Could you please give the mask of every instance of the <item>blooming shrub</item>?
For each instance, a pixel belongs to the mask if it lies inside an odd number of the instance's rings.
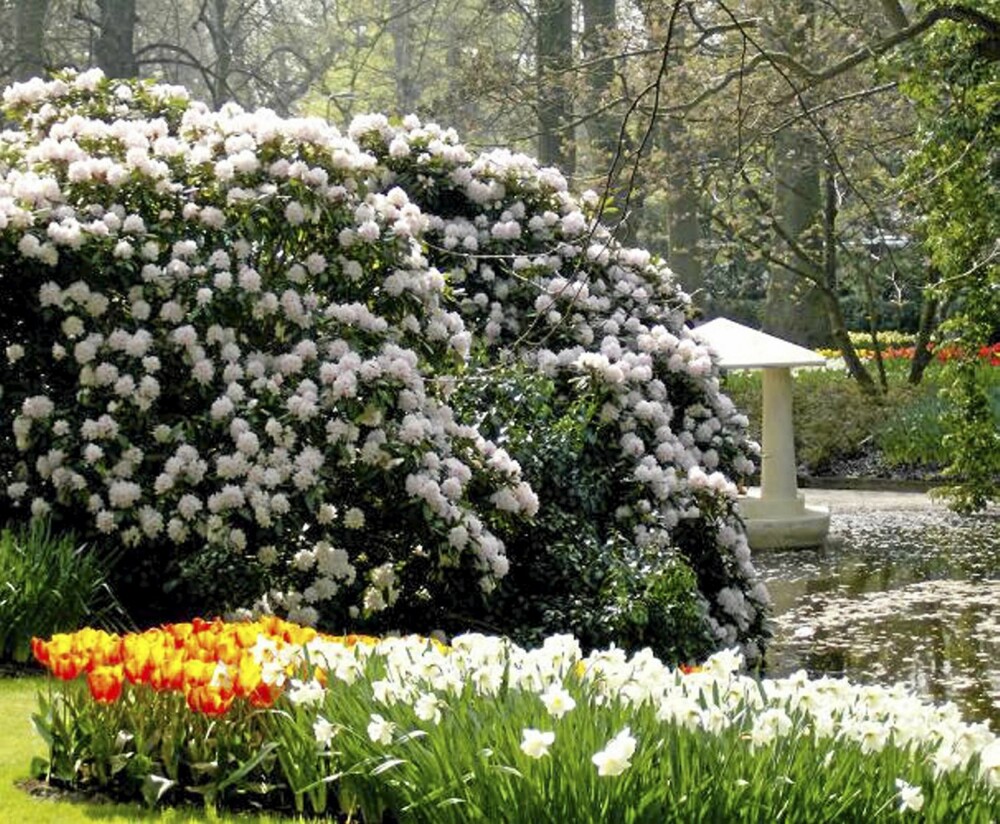
[[[120,637],[89,629],[33,643],[37,657],[58,678],[54,696],[43,697],[39,722],[50,744],[47,773],[55,779],[149,802],[202,796],[217,804],[259,803],[267,807],[361,815],[364,821],[383,820],[383,811],[402,821],[494,821],[501,809],[514,821],[758,821],[781,809],[781,821],[881,821],[919,810],[927,821],[988,821],[1000,802],[1000,741],[985,725],[963,723],[953,705],[931,706],[898,687],[857,686],[838,679],[809,680],[804,673],[759,681],[737,673],[743,659],[734,649],[715,654],[700,667],[673,670],[646,650],[630,658],[617,647],[584,654],[571,636],[550,636],[537,648],[527,650],[500,638],[475,634],[456,637],[450,646],[419,638],[333,637],[271,618],[251,623],[193,621]]]
[[[463,623],[515,562],[529,565],[539,546],[520,524],[537,515],[544,534],[594,518],[591,552],[615,546],[637,571],[660,561],[695,574],[698,618],[710,645],[743,643],[752,655],[763,632],[766,591],[755,575],[735,508],[734,478],[751,468],[744,419],[721,393],[712,359],[683,326],[687,298],[675,288],[669,271],[641,250],[621,248],[589,215],[594,199],[574,200],[558,172],[503,150],[472,156],[449,131],[408,118],[398,127],[377,116],[357,119],[346,137],[323,121],[226,108],[214,113],[173,87],[114,81],[89,73],[15,85],[3,93],[7,114],[17,126],[0,135],[0,262],[6,438],[1,461],[9,501],[38,516],[50,512],[126,548],[154,586],[180,577],[201,603],[249,604],[303,621],[422,628]],[[583,464],[608,478],[594,507],[542,495],[551,463],[523,466],[547,432],[531,431],[537,407],[523,406],[513,418],[491,421],[475,403],[501,365],[549,380],[544,401],[560,421],[576,415]],[[561,478],[556,490],[573,489],[572,477]]]

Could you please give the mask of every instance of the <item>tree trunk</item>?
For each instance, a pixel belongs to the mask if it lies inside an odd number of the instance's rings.
[[[894,30],[899,30],[905,28],[909,23],[907,16],[899,0],[880,0],[880,5],[885,16]]]
[[[925,294],[914,344],[914,352],[907,381],[912,385],[917,385],[921,382],[925,370],[933,358],[933,353],[929,347],[934,332],[938,324],[938,316],[939,300],[934,294]]]
[[[836,185],[836,171],[832,159],[828,157],[825,164],[824,195],[822,222],[823,268],[822,277],[813,290],[816,302],[824,311],[830,335],[841,352],[849,372],[865,393],[874,396],[878,394],[875,383],[861,361],[850,338],[837,293],[837,270],[838,262],[836,238],[836,223],[839,207]]]
[[[13,75],[15,79],[22,80],[44,75],[45,71],[44,39],[45,21],[49,0],[18,0],[15,11],[15,38]]]
[[[581,0],[584,27],[580,45],[584,60],[589,64],[586,80],[591,94],[591,104],[595,109],[602,108],[608,103],[611,96],[615,75],[615,61],[612,56],[616,23],[616,0]],[[606,111],[600,111],[589,118],[586,127],[591,147],[607,167],[612,160],[618,147],[620,120],[617,114]]]
[[[705,282],[700,249],[701,233],[699,192],[693,169],[693,158],[697,157],[697,147],[691,137],[686,123],[682,118],[667,116],[656,126],[659,131],[659,147],[663,152],[667,206],[667,234],[668,246],[667,261],[684,290],[693,297],[696,305],[703,310],[709,309],[709,296],[704,292]],[[687,30],[679,17],[675,22],[672,46],[672,54],[668,55],[672,71],[681,71]],[[666,28],[666,21],[659,21],[659,28]]]
[[[666,237],[666,259],[680,286],[693,297],[700,310],[708,309],[710,300],[704,289],[705,281],[699,245],[701,241],[700,200],[696,179],[692,172],[695,152],[686,124],[681,117],[660,115],[650,126],[649,157],[644,157],[637,186],[642,191],[632,193],[631,208],[637,215],[643,212],[643,192],[664,189],[666,210],[665,225],[649,225],[647,212],[647,224],[643,227],[649,237]],[[646,28],[651,41],[662,40],[671,25],[669,3],[649,3],[642,6]],[[671,73],[682,72],[685,50],[686,26],[679,15],[672,19],[672,34],[667,59]],[[621,233],[619,239],[629,242],[635,241],[635,230],[643,222],[633,217],[628,227],[628,233]],[[670,92],[664,88],[660,93],[667,98]],[[663,220],[659,215],[652,220]]]
[[[668,235],[669,249],[667,262],[685,291],[692,296],[696,304],[703,309],[708,309],[711,297],[705,293],[705,281],[699,245],[701,240],[701,226],[699,218],[700,201],[690,173],[672,174],[668,180]]]
[[[864,274],[864,279],[866,291],[868,330],[880,385],[884,393],[888,389],[888,384],[881,344],[878,334],[878,326],[877,313],[873,282],[870,272],[866,270]]]
[[[780,256],[790,261],[793,269],[809,271],[821,268],[817,264],[824,250],[820,223],[823,201],[820,182],[821,160],[817,138],[810,124],[788,126],[776,135],[774,149],[774,165],[773,218],[780,230],[775,238],[775,248]],[[826,342],[823,302],[814,286],[791,271],[776,270],[771,273],[764,308],[764,330],[806,346],[817,346]],[[774,48],[787,50],[795,57],[808,62],[816,13],[814,0],[798,0],[776,14],[775,26],[770,35]],[[795,248],[790,248],[783,238],[792,242]],[[804,259],[803,254],[810,256],[812,260]]]
[[[412,0],[390,0],[389,8],[390,17],[388,27],[393,40],[394,74],[397,110],[399,114],[406,115],[415,111],[419,97],[419,91],[416,81],[416,72],[413,63],[413,37],[415,33],[412,16]]]
[[[539,160],[542,164],[558,166],[569,178],[575,173],[575,143],[572,126],[573,108],[569,74],[573,63],[572,40],[572,0],[539,0],[537,8],[536,55],[537,65],[538,147]]]
[[[233,56],[232,37],[227,25],[228,0],[214,0],[203,5],[199,19],[208,31],[215,57],[210,84],[210,91],[213,107],[217,109],[232,97],[229,85],[229,79],[234,61]]]
[[[602,216],[602,222],[614,229],[621,225],[625,217],[621,210],[627,194],[627,184],[622,175],[627,144],[620,142],[621,115],[609,108],[614,93],[613,86],[615,77],[614,38],[616,23],[616,0],[582,0],[584,27],[580,45],[584,61],[590,65],[586,71],[586,81],[590,97],[590,106],[597,111],[587,117],[585,128],[592,160],[591,164],[593,173],[600,176],[594,188],[601,194],[606,194],[610,202]]]
[[[836,293],[824,288],[817,288],[815,292],[825,311],[831,337],[835,345],[841,352],[849,373],[858,383],[865,393],[875,397],[879,394],[875,383],[858,356],[849,336],[840,303]]]
[[[96,63],[108,77],[119,78],[130,78],[138,76],[138,68],[134,48],[136,16],[136,0],[98,0],[100,15],[100,30],[94,47]]]
[[[820,163],[815,137],[810,131],[790,128],[778,134],[775,143],[773,216],[781,231],[774,241],[778,253],[790,260],[795,269],[815,269],[815,260],[823,254],[818,221],[821,210],[820,177]],[[764,330],[806,346],[822,345],[825,337],[822,303],[813,285],[794,273],[779,269],[771,272],[764,309]],[[781,237],[788,237],[804,253],[817,256],[812,261],[783,241]]]
[[[913,342],[913,358],[910,362],[910,373],[906,380],[915,387],[924,379],[924,371],[934,358],[934,354],[929,347],[942,317],[947,317],[950,300],[941,305],[941,300],[932,290],[941,278],[941,274],[935,267],[930,270],[930,288],[924,290],[924,301],[920,309],[920,322],[917,328],[917,335]]]

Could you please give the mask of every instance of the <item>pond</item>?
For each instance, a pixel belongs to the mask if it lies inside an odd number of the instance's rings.
[[[915,692],[934,701],[954,701],[968,720],[988,720],[992,730],[1000,730],[1000,512],[964,518],[937,507],[902,511],[832,512],[830,545],[818,549],[757,552],[753,562],[767,581],[774,603],[775,636],[767,655],[767,675],[783,675],[801,668],[813,675],[845,676],[856,682],[879,683],[904,682]]]

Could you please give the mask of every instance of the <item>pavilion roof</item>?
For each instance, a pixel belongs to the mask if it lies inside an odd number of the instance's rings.
[[[814,351],[725,318],[717,318],[693,329],[692,333],[699,341],[707,345],[717,354],[720,367],[728,369],[747,369],[775,367],[825,366],[826,359]]]

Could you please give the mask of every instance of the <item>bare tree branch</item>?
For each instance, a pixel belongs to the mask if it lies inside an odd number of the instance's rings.
[[[835,97],[809,108],[805,111],[787,118],[763,134],[772,136],[803,119],[807,119],[822,111],[839,106],[845,103],[854,102],[874,96],[898,88],[898,82],[892,81],[880,85]]]
[[[800,92],[831,79],[868,60],[883,54],[902,44],[919,36],[941,21],[964,22],[980,29],[991,38],[1000,37],[1000,21],[972,7],[961,5],[950,5],[933,8],[919,20],[899,30],[875,43],[862,47],[841,61],[818,72],[814,72],[799,64],[799,73],[807,76],[809,80],[806,86],[799,89]],[[782,62],[788,63],[783,57]]]

